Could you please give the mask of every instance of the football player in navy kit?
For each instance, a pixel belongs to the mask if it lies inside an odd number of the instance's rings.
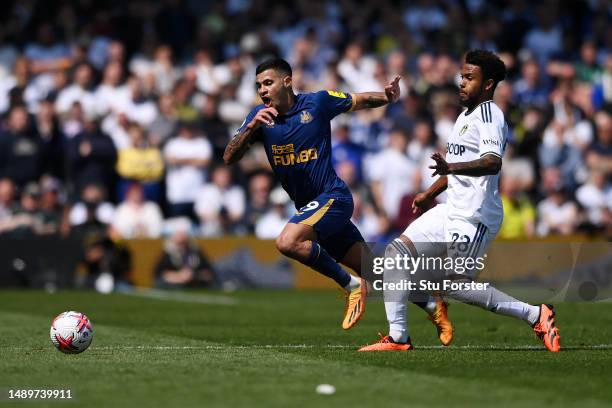
[[[331,132],[330,121],[341,113],[363,109],[380,107],[397,101],[400,94],[399,81],[401,77],[396,77],[384,88],[384,92],[348,93],[326,90],[312,93],[294,94],[292,86],[292,69],[287,62],[277,57],[261,63],[256,70],[256,88],[263,103],[252,110],[225,149],[224,160],[227,165],[239,161],[252,143],[262,142],[276,177],[294,202],[297,210],[276,240],[277,249],[284,255],[297,260],[334,280],[345,290],[347,299],[342,327],[347,330],[354,326],[365,312],[366,283],[345,271],[338,262],[350,268],[362,277],[362,251],[369,251],[363,244],[364,239],[351,220],[353,209],[353,199],[347,185],[336,175],[331,159]]]

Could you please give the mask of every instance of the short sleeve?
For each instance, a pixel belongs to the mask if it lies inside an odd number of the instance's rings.
[[[257,113],[261,109],[260,105],[250,111],[248,115],[234,134],[234,136],[239,134],[245,129],[247,124],[251,122]],[[251,144],[258,141],[261,141],[263,137],[263,133],[261,129],[262,128],[258,128],[252,136],[251,139]]]
[[[337,91],[325,90],[316,93],[317,99],[322,109],[327,115],[329,119],[332,119],[339,114],[344,113],[352,109],[355,102],[352,94]]]
[[[488,154],[492,154],[502,158],[505,149],[507,129],[503,116],[491,115],[490,109],[488,113],[483,116],[483,120],[477,120],[477,128],[480,136],[479,149],[479,155],[482,157]]]

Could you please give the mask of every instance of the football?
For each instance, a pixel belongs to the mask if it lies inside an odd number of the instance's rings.
[[[93,330],[91,322],[85,314],[73,311],[68,311],[60,314],[53,321],[50,330],[50,338],[55,347],[60,351],[67,354],[77,354],[86,350],[92,342],[93,334]]]

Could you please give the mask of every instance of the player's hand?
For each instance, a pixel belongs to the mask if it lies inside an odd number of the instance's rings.
[[[249,125],[252,129],[256,129],[263,124],[264,125],[270,126],[274,124],[274,118],[278,116],[278,111],[273,107],[268,107],[258,111],[254,118],[252,120]]]
[[[426,193],[423,192],[421,193],[416,194],[414,201],[413,199],[412,207],[412,211],[415,215],[419,210],[423,211],[430,207],[432,203],[432,198]]]
[[[392,81],[384,88],[388,101],[388,103],[393,103],[397,101],[399,99],[400,93],[399,81],[401,77],[400,76],[396,76],[393,81]]]
[[[429,168],[434,170],[432,177],[437,175],[441,175],[441,176],[450,174],[449,165],[439,152],[435,152],[431,157],[436,163],[435,165],[431,166],[429,166]]]

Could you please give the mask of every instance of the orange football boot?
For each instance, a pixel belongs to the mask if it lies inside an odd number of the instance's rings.
[[[547,349],[552,352],[558,352],[560,349],[560,339],[559,330],[555,325],[555,313],[552,305],[541,304],[540,309],[540,314],[539,321],[532,327],[536,335],[544,344]]]
[[[435,326],[437,330],[439,340],[444,347],[450,345],[453,340],[454,329],[452,324],[448,317],[448,303],[444,302],[440,297],[436,297],[436,306],[435,310],[432,315],[429,315],[428,318]]]
[[[346,303],[344,316],[342,324],[343,329],[347,330],[353,327],[361,318],[365,312],[366,297],[367,293],[366,282],[364,279],[360,279],[360,286],[345,294],[346,298]]]
[[[364,346],[359,349],[358,348],[358,352],[381,351],[407,351],[413,349],[410,338],[409,337],[407,343],[396,343],[390,335],[384,336],[379,333],[380,340],[373,344]]]

